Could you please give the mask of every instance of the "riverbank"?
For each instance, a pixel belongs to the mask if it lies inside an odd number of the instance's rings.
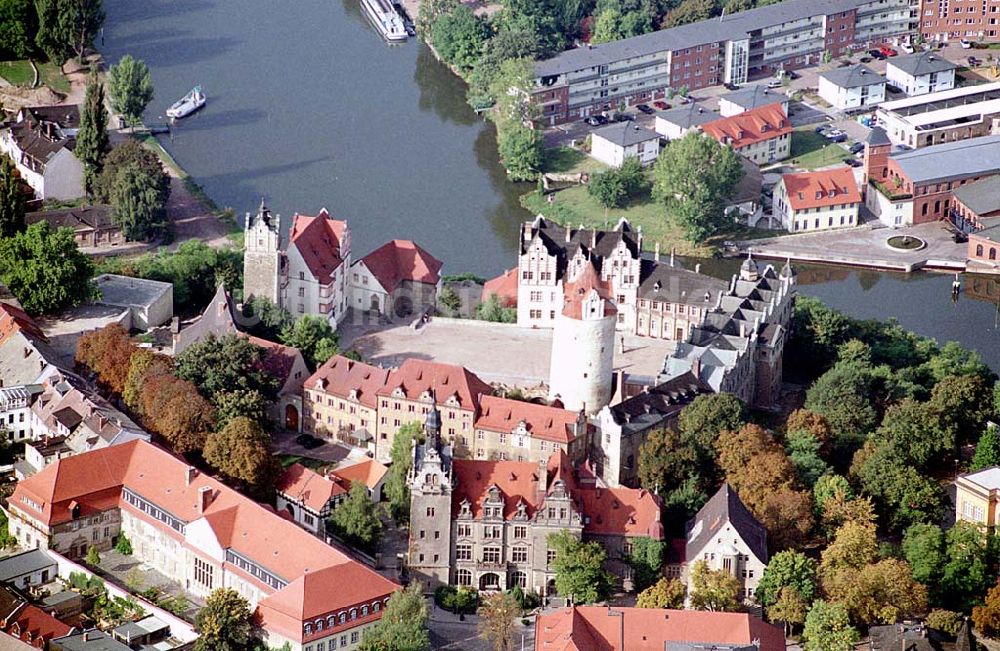
[[[831,264],[908,273],[920,270],[954,272],[965,272],[967,268],[967,244],[953,242],[950,231],[941,221],[906,228],[892,229],[867,225],[852,229],[841,229],[825,232],[796,234],[756,240],[737,242],[740,256],[750,251],[758,257],[814,263]],[[890,248],[885,241],[890,237],[907,235],[924,241],[926,246],[908,251]]]

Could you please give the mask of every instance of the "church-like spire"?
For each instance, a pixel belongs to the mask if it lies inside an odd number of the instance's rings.
[[[427,444],[429,448],[438,448],[440,444],[441,416],[437,406],[436,397],[436,391],[432,389],[431,394],[432,405],[427,415],[424,426]]]

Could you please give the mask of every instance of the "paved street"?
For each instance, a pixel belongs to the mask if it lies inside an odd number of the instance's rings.
[[[431,603],[431,614],[429,627],[433,649],[443,649],[467,651],[492,651],[492,646],[478,634],[479,615],[467,615],[463,622],[458,616],[438,608]],[[534,625],[533,620],[531,625],[524,627],[518,621],[512,641],[512,648],[516,651],[530,651],[534,649]]]

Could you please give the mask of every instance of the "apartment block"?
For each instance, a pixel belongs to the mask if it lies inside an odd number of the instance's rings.
[[[986,84],[956,88],[883,103],[876,110],[877,124],[884,128],[891,142],[896,145],[904,145],[913,149],[970,139],[998,133],[996,123],[1000,115],[1000,81]]]
[[[946,42],[962,40],[996,42],[998,37],[998,19],[1000,19],[1000,3],[995,0],[986,0],[982,2],[969,2],[961,0],[923,0],[920,4],[920,13],[919,32],[925,40],[932,42]]]

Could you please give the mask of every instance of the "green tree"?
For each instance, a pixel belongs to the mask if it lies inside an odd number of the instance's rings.
[[[32,35],[37,32],[37,16],[31,0],[0,0],[0,59],[26,59],[32,54],[33,46]]]
[[[736,611],[740,609],[740,600],[739,596],[740,586],[739,581],[729,572],[725,570],[711,570],[705,560],[697,560],[693,566],[691,573],[691,583],[690,606],[696,610],[721,611]]]
[[[831,472],[831,468],[822,458],[820,453],[822,446],[822,442],[814,436],[806,432],[792,432],[787,436],[786,445],[786,451],[792,463],[801,482],[807,487],[813,487],[822,476]]]
[[[25,197],[15,171],[14,165],[7,156],[0,156],[0,238],[6,238],[11,237],[25,229]]]
[[[376,549],[381,536],[382,526],[375,505],[370,498],[366,487],[361,481],[352,482],[348,498],[334,509],[330,516],[330,523],[335,533],[350,544],[358,546],[370,553]]]
[[[471,70],[478,61],[489,34],[488,26],[485,20],[479,16],[467,5],[459,4],[450,11],[441,15],[434,21],[431,33],[431,38],[436,50],[445,61],[464,70]]]
[[[825,373],[808,389],[804,407],[825,417],[830,425],[833,437],[833,446],[839,455],[850,455],[867,434],[874,430],[878,416],[871,399],[872,387],[871,375],[867,367],[854,364],[839,364]]]
[[[638,475],[641,486],[652,492],[662,496],[680,487],[686,479],[697,472],[697,463],[696,450],[676,431],[669,429],[659,429],[649,433],[638,454]]]
[[[330,357],[339,352],[339,336],[333,329],[328,320],[319,316],[305,315],[296,320],[293,325],[287,326],[282,330],[280,337],[282,343],[299,349],[309,364],[314,369],[326,362]]]
[[[377,624],[366,629],[359,651],[429,651],[431,647],[427,624],[429,614],[420,583],[413,581],[406,588],[393,593]]]
[[[737,396],[727,393],[717,394],[703,394],[696,397],[690,404],[683,408],[678,420],[678,428],[684,442],[695,451],[699,466],[703,473],[708,474],[716,458],[715,442],[723,430],[739,430],[747,421],[747,410],[745,405]]]
[[[913,579],[929,587],[938,585],[946,558],[944,533],[938,525],[927,523],[917,523],[906,529],[902,544],[903,553],[911,568]]]
[[[945,535],[945,554],[947,559],[941,571],[940,586],[940,602],[967,613],[975,604],[980,602],[989,589],[997,575],[997,559],[996,538],[990,537],[975,524],[961,521],[955,524]]]
[[[517,318],[516,309],[504,306],[497,294],[492,293],[487,299],[476,306],[475,311],[475,317],[480,320],[492,322],[509,323],[515,323]]]
[[[622,207],[628,199],[636,196],[648,188],[642,165],[637,157],[629,156],[623,163],[620,168],[608,170],[594,175],[587,187],[588,193],[606,207]]]
[[[880,514],[886,517],[888,525],[898,530],[919,522],[939,522],[946,496],[940,484],[913,466],[906,463],[904,453],[898,451],[894,445],[869,441],[855,456],[850,473],[856,477],[864,492],[872,497]]]
[[[230,333],[220,338],[212,336],[187,348],[177,359],[177,376],[194,384],[202,394],[211,401],[215,401],[217,395],[224,392],[256,390],[269,399],[276,397],[278,387],[276,378],[268,373],[264,365],[266,350],[256,345],[245,337]]]
[[[781,589],[775,602],[766,609],[767,615],[772,622],[779,621],[784,623],[786,637],[788,636],[792,627],[804,624],[808,611],[808,603],[794,587],[786,586]]]
[[[287,327],[291,327],[294,323],[294,319],[288,311],[278,306],[267,297],[253,296],[250,301],[244,304],[243,315],[247,322],[253,323],[248,328],[249,334],[271,341],[279,341],[281,332]]]
[[[975,453],[970,465],[970,471],[975,471],[984,469],[995,466],[1000,465],[1000,430],[994,425],[990,425],[981,436],[976,446]]]
[[[638,595],[636,606],[640,608],[656,608],[679,609],[683,608],[687,590],[685,585],[681,580],[661,577],[656,583],[648,587]]]
[[[101,172],[95,181],[92,191],[96,200],[100,202],[110,202],[119,173],[126,168],[139,167],[145,177],[155,180],[157,193],[157,204],[164,207],[170,195],[170,180],[157,155],[137,141],[129,139],[112,148],[103,159]],[[216,285],[212,284],[210,291],[214,292]]]
[[[114,210],[114,222],[121,228],[124,236],[130,241],[146,241],[167,227],[162,199],[157,176],[150,176],[140,167],[135,164],[118,169],[111,191],[110,202]]]
[[[216,424],[219,429],[224,428],[233,418],[244,417],[263,425],[268,424],[268,410],[270,403],[259,390],[251,390],[241,389],[230,391],[222,391],[215,394],[213,401],[216,411]]]
[[[972,611],[972,619],[976,629],[982,634],[990,638],[996,638],[1000,637],[1000,581],[989,590],[982,604],[974,607]]]
[[[610,42],[632,37],[653,31],[653,22],[654,12],[651,7],[641,6],[634,9],[625,9],[617,5],[602,8],[598,6],[594,14],[594,26],[591,36],[590,43],[595,44]]]
[[[438,297],[438,301],[439,305],[446,309],[450,314],[456,314],[461,310],[462,304],[461,298],[454,289],[451,284],[446,284]]]
[[[102,27],[105,19],[102,0],[35,0],[35,6],[38,18],[38,30],[36,36],[36,43],[52,62],[61,65],[73,54],[77,55],[81,61],[86,49],[92,45],[95,37]]]
[[[196,614],[195,623],[200,636],[195,642],[194,651],[247,651],[254,635],[253,613],[247,600],[234,590],[229,588],[218,588],[209,595],[203,608]]]
[[[513,636],[515,628],[515,618],[520,615],[521,609],[517,601],[511,593],[499,592],[483,599],[479,609],[479,615],[480,619],[478,628],[481,636],[489,642],[493,651],[513,651]]]
[[[85,178],[88,193],[92,193],[105,156],[109,150],[109,138],[107,130],[108,117],[104,104],[105,97],[104,86],[99,80],[95,71],[88,81],[74,151],[74,155],[85,165]]]
[[[851,626],[847,610],[843,604],[831,603],[821,600],[817,600],[812,604],[806,617],[803,633],[804,651],[853,651],[860,638],[856,629]]]
[[[635,592],[641,592],[656,582],[662,577],[662,568],[666,551],[667,545],[664,541],[656,540],[646,536],[642,536],[632,539],[632,551],[627,560],[628,564],[632,569],[632,578]]]
[[[698,133],[692,132],[682,138],[671,141],[661,153],[654,168],[653,177],[653,197],[665,205],[669,214],[680,226],[689,242],[699,243],[732,223],[730,218],[724,214],[725,203],[741,180],[744,173],[738,155],[732,149]]]
[[[817,593],[818,584],[817,577],[817,565],[816,561],[795,550],[787,550],[776,553],[770,560],[762,576],[755,594],[757,601],[766,608],[776,603],[782,590],[786,588],[792,588],[807,603],[811,603]]]
[[[567,530],[548,535],[548,548],[556,552],[551,566],[556,573],[556,587],[559,594],[567,596],[578,604],[589,604],[605,598],[612,593],[613,577],[603,568],[607,558],[606,553],[599,543],[593,542],[583,543]]]
[[[24,231],[0,240],[0,279],[18,299],[27,313],[34,315],[50,313],[65,307],[78,304],[94,296],[95,292],[91,282],[94,271],[93,262],[78,250],[72,230],[68,228],[53,231],[47,222],[40,222],[30,226]]]
[[[120,532],[114,548],[119,553],[130,557],[133,553],[133,548],[130,540],[124,532]]]
[[[390,514],[397,523],[407,522],[409,514],[410,498],[407,477],[412,464],[412,443],[423,433],[421,422],[414,421],[405,424],[397,430],[392,442],[390,451],[391,465],[384,484],[384,490],[388,503],[388,509]]]
[[[927,628],[939,631],[950,637],[955,637],[958,633],[962,625],[963,617],[959,612],[940,609],[935,609],[930,611],[925,621]]]
[[[118,63],[111,66],[108,77],[110,97],[112,109],[119,114],[126,125],[133,127],[140,123],[144,112],[146,108],[154,96],[154,89],[149,69],[143,60],[134,58],[126,53]]]
[[[95,567],[99,566],[101,562],[101,558],[98,549],[94,546],[89,546],[86,556],[86,561],[88,565]]]
[[[537,130],[523,124],[517,124],[511,123],[498,130],[498,146],[502,161],[507,170],[508,177],[514,181],[526,181],[533,180],[541,168],[543,157],[541,136]]]
[[[247,486],[257,495],[267,494],[273,486],[273,482],[277,473],[276,460],[271,454],[269,434],[263,430],[257,422],[245,417],[238,417],[231,420],[218,432],[208,437],[203,453],[205,461],[229,479]]]

